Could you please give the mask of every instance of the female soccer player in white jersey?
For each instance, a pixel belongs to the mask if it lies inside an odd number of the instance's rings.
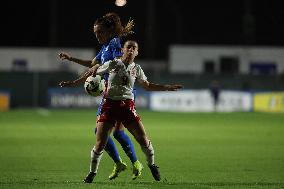
[[[91,151],[91,156],[90,171],[84,180],[85,182],[90,183],[92,182],[97,173],[98,168],[103,152],[104,146],[106,145],[108,137],[112,129],[115,125],[116,121],[121,121],[124,125],[134,137],[139,144],[146,157],[148,165],[155,180],[160,181],[161,177],[158,168],[154,162],[154,149],[152,144],[148,138],[141,120],[139,116],[136,112],[133,91],[134,84],[136,80],[141,84],[144,89],[153,91],[175,91],[183,87],[180,85],[162,85],[149,82],[142,69],[139,65],[134,63],[134,59],[138,54],[138,45],[136,41],[127,41],[123,47],[123,55],[120,59],[116,59],[109,61],[97,68],[96,74],[103,75],[101,74],[109,73],[108,83],[102,106],[101,113],[99,116],[97,123],[96,144]]]

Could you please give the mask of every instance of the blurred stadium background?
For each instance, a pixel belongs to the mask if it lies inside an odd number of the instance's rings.
[[[158,159],[166,177],[162,184],[152,183],[151,177],[146,172],[144,179],[136,183],[129,183],[125,175],[117,181],[116,188],[166,187],[171,188],[283,188],[284,172],[283,128],[284,96],[284,41],[283,12],[280,2],[264,0],[217,1],[153,0],[138,1],[128,0],[126,6],[116,7],[113,0],[79,1],[59,1],[55,0],[35,1],[10,1],[4,4],[0,16],[1,23],[0,48],[0,141],[0,169],[1,173],[0,188],[45,188],[80,188],[85,186],[78,184],[87,167],[89,150],[94,139],[91,131],[94,126],[96,109],[100,99],[86,95],[82,87],[63,89],[58,87],[58,82],[75,78],[87,70],[79,65],[60,61],[57,55],[61,50],[83,59],[92,59],[100,47],[93,33],[93,24],[96,18],[110,11],[118,13],[125,24],[131,16],[135,21],[135,34],[131,37],[138,41],[140,50],[136,62],[142,66],[149,80],[158,83],[177,83],[185,85],[185,89],[176,93],[160,92],[146,92],[138,87],[136,105],[146,123],[146,127],[157,146]],[[98,178],[100,186],[104,188],[115,188],[105,179],[112,163],[104,157],[108,171],[101,167],[103,177]],[[215,89],[219,94],[219,100],[215,103],[212,93]],[[66,161],[70,161],[70,167],[64,167]],[[165,157],[170,157],[171,166]],[[182,163],[173,165],[174,160]],[[69,142],[77,151],[68,146]],[[173,133],[173,137],[169,137],[167,133]],[[59,151],[67,153],[62,155]]]
[[[283,100],[284,78],[284,46],[283,28],[281,23],[283,16],[280,6],[277,2],[244,0],[233,2],[195,2],[164,0],[166,1],[129,1],[125,7],[118,7],[114,5],[114,0],[76,2],[78,1],[62,2],[54,0],[39,2],[17,2],[11,1],[5,5],[5,11],[1,12],[2,26],[0,39],[1,43],[0,53],[1,57],[0,71],[1,109],[24,107],[52,107],[73,106],[84,107],[92,101],[86,95],[82,96],[72,91],[56,90],[59,81],[72,79],[83,72],[84,68],[77,65],[58,61],[57,52],[66,51],[75,56],[87,59],[94,57],[99,47],[93,32],[93,24],[96,18],[110,11],[118,12],[125,24],[131,16],[136,22],[134,38],[140,43],[140,54],[136,62],[142,65],[150,81],[161,83],[182,83],[188,90],[184,96],[176,95],[165,99],[159,95],[154,101],[160,100],[153,108],[167,110],[167,107],[155,107],[160,104],[179,107],[179,111],[214,111],[210,97],[205,90],[210,88],[211,83],[217,83],[221,89],[233,92],[229,93],[224,92],[220,97],[220,110],[225,110],[249,111],[253,110],[268,111],[283,111]],[[150,101],[154,97],[141,94],[141,101],[137,101],[137,106],[152,108]],[[65,100],[68,93],[72,99],[64,104],[56,104]],[[183,103],[186,107],[175,103]]]

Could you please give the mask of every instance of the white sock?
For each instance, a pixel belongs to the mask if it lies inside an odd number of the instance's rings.
[[[94,147],[91,151],[91,157],[90,168],[90,172],[98,173],[97,172],[98,168],[101,158],[103,154],[103,151],[99,153],[97,153]]]
[[[142,150],[146,156],[146,158],[148,165],[153,165],[154,163],[154,150],[152,145],[150,141],[149,142],[148,146],[142,147]]]

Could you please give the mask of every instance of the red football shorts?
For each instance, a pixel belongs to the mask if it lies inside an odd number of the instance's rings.
[[[128,125],[134,122],[136,122],[140,121],[140,117],[139,116],[136,112],[135,104],[133,100],[118,100],[104,99],[104,101],[102,105],[101,114],[100,114],[97,122],[106,122],[110,123],[114,125],[116,121],[121,121],[124,125]]]

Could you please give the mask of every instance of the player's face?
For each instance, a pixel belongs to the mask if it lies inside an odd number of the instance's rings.
[[[134,41],[127,41],[124,45],[123,50],[123,54],[127,55],[125,56],[130,56],[134,58],[138,55],[138,44]]]
[[[100,44],[104,44],[109,40],[109,36],[110,36],[106,29],[101,25],[94,25],[94,33],[97,39]]]

